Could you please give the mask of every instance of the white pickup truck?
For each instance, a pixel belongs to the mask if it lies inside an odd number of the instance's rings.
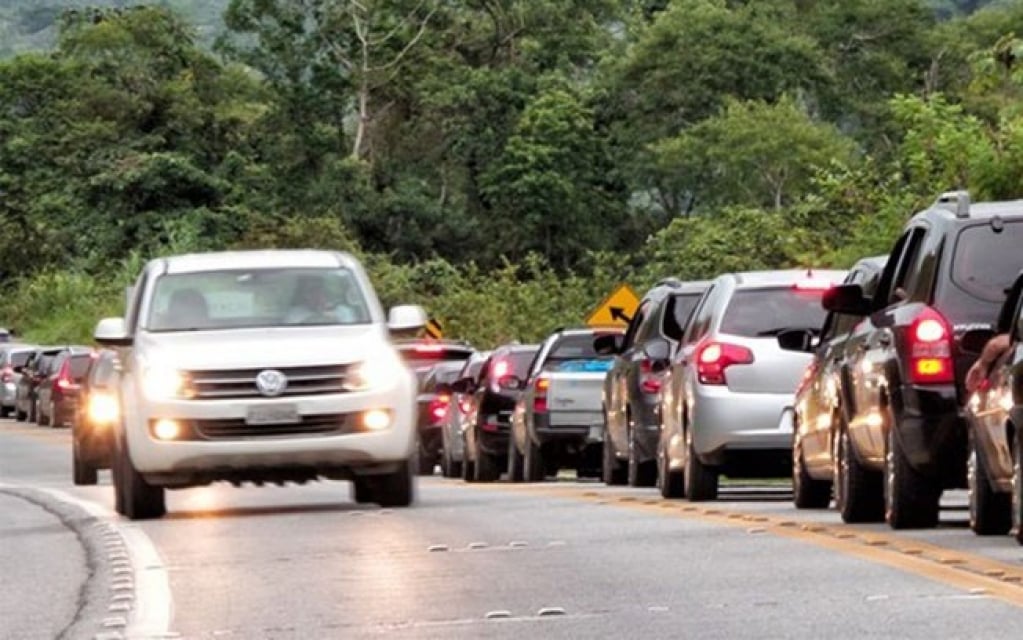
[[[161,517],[165,512],[165,490],[207,484],[214,481],[272,483],[303,482],[321,477],[353,481],[355,501],[405,507],[413,501],[416,384],[414,376],[403,364],[390,340],[390,332],[411,330],[426,323],[425,311],[415,306],[394,307],[387,321],[369,281],[358,261],[348,254],[320,251],[259,251],[201,254],[155,259],[146,265],[129,298],[126,317],[100,320],[95,332],[96,342],[120,350],[120,415],[114,430],[112,464],[116,510],[132,519]]]
[[[602,334],[621,333],[619,329],[569,329],[556,331],[545,340],[531,366],[527,379],[521,382],[523,392],[513,415],[508,461],[509,478],[513,481],[540,481],[564,468],[574,468],[579,476],[598,476],[601,468],[603,421],[602,399],[604,378],[612,363],[612,356],[597,355],[593,347],[594,339]]]

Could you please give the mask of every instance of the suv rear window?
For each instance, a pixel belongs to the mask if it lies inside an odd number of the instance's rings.
[[[513,375],[523,379],[527,376],[530,366],[536,353],[535,349],[529,351],[516,351],[503,353],[495,356],[491,362],[491,372],[497,362],[502,361],[508,362],[509,368],[504,375]]]
[[[594,349],[594,340],[600,334],[578,334],[564,336],[556,342],[546,358],[546,363],[554,363],[575,360],[608,359],[614,357],[609,355],[600,355]]]
[[[739,290],[734,293],[725,311],[720,328],[720,332],[745,337],[767,337],[774,336],[787,329],[817,329],[823,325],[826,313],[821,304],[822,290],[800,289],[793,287],[778,287],[775,288]]]
[[[1005,298],[1005,290],[1011,286],[1023,265],[1023,254],[1020,250],[1023,245],[1023,221],[1005,222],[1002,232],[995,232],[990,224],[977,225],[964,228],[959,233],[952,262],[952,281],[963,291],[980,300],[1001,304]]]

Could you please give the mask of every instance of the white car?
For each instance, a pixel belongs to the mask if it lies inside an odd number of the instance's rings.
[[[426,325],[426,313],[418,306],[395,306],[387,320],[362,266],[349,254],[320,251],[260,251],[199,254],[157,259],[147,264],[130,294],[126,318],[104,318],[94,332],[97,343],[121,349],[121,413],[112,462],[117,510],[132,519],[155,518],[165,514],[165,489],[191,487],[218,481],[265,483],[303,482],[321,477],[353,480],[355,501],[405,507],[413,501],[416,384],[414,375],[403,365],[390,339],[390,332],[411,330]]]

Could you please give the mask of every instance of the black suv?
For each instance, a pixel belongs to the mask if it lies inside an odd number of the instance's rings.
[[[673,278],[661,281],[644,295],[623,336],[607,335],[594,340],[597,353],[615,355],[613,364],[605,379],[603,389],[603,439],[602,478],[607,485],[627,483],[631,486],[654,486],[657,474],[656,459],[660,425],[659,400],[664,370],[660,363],[665,363],[677,347],[690,314],[709,284],[705,282],[682,282]]]
[[[840,470],[847,475],[846,512],[873,513],[872,504],[883,498],[884,517],[893,528],[928,527],[937,525],[942,490],[966,486],[967,432],[960,410],[966,395],[964,387],[965,374],[978,355],[961,347],[961,338],[967,330],[992,327],[1008,288],[1023,265],[1023,202],[971,203],[967,191],[944,193],[931,207],[913,217],[891,251],[874,296],[866,298],[859,284],[844,284],[826,293],[822,302],[828,310],[863,317],[846,343],[840,393],[848,453],[840,453]]]
[[[507,345],[497,348],[486,362],[473,389],[466,389],[466,381],[455,382],[454,391],[472,393],[475,419],[464,433],[465,442],[463,470],[463,478],[468,481],[491,482],[499,479],[501,472],[506,466],[512,414],[521,392],[521,381],[527,377],[530,365],[539,349],[539,345]]]

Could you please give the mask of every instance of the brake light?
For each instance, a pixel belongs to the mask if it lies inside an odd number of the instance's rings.
[[[955,381],[952,357],[952,333],[946,320],[941,314],[929,306],[923,310],[911,324],[908,334],[909,376],[911,382],[917,384],[947,384]]]
[[[446,418],[450,400],[450,396],[446,394],[440,394],[431,400],[429,407],[429,414],[432,421],[435,425],[441,422]]]
[[[534,413],[546,413],[548,410],[547,399],[547,395],[550,385],[550,378],[542,374],[534,380],[534,392],[533,409]]]
[[[640,389],[645,394],[653,395],[660,392],[662,385],[661,375],[653,370],[653,363],[650,359],[645,359],[640,362]]]
[[[718,342],[706,342],[698,351],[696,355],[698,379],[700,383],[707,385],[726,385],[725,370],[732,365],[750,364],[754,362],[754,357],[752,351],[744,346]]]
[[[71,389],[75,386],[70,377],[69,370],[69,361],[65,361],[62,365],[54,382],[54,389],[61,391],[67,391]]]
[[[423,344],[414,346],[414,351],[417,353],[434,354],[443,352],[445,348],[443,345],[438,345]]]
[[[12,382],[14,374],[13,367],[9,365],[5,365],[0,371],[0,382],[5,382],[3,383]]]
[[[816,280],[802,280],[795,283],[792,288],[798,292],[821,293],[828,290],[832,287],[832,283],[826,281]]]

